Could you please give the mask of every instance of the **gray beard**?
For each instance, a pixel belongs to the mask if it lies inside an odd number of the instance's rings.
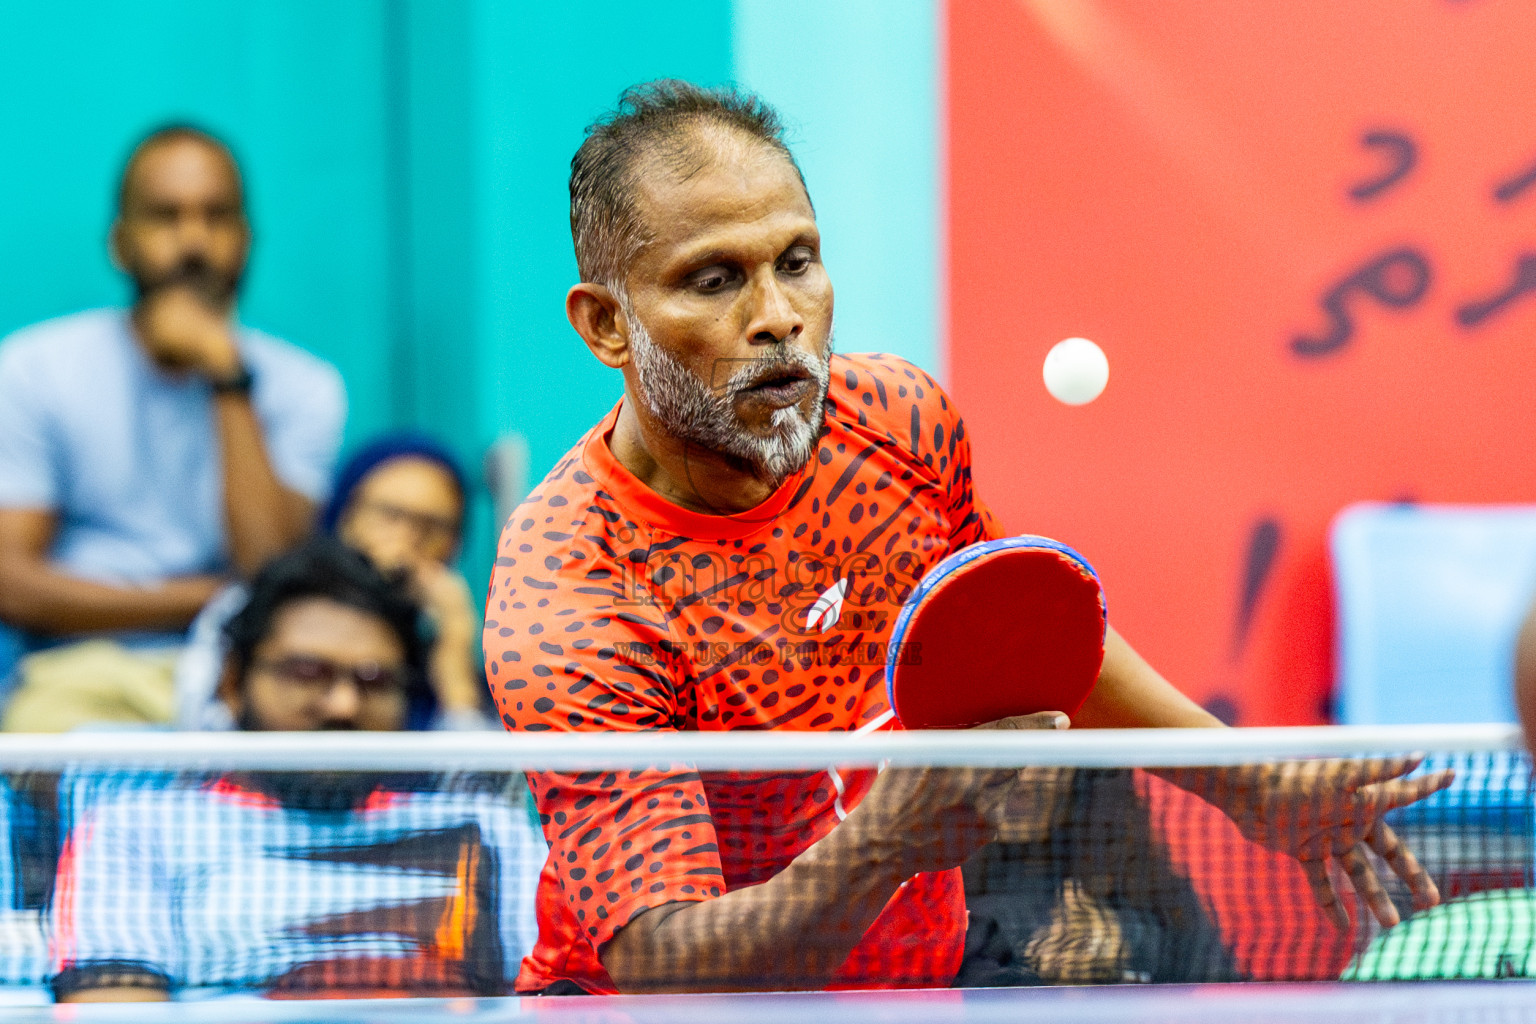
[[[674,438],[747,463],[759,479],[775,487],[804,467],[814,453],[824,417],[824,404],[830,380],[831,337],[820,359],[785,345],[757,359],[743,360],[719,388],[710,385],[654,343],[640,321],[624,303],[630,343],[644,405]],[[774,411],[769,434],[752,433],[736,413],[735,400],[742,391],[787,368],[797,368],[809,373],[816,384],[815,412],[808,418],[798,404]]]

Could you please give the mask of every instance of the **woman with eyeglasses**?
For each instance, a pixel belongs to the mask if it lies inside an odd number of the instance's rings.
[[[422,608],[430,646],[427,669],[431,698],[426,706],[412,709],[408,728],[468,729],[494,727],[486,705],[479,649],[480,619],[466,581],[453,566],[462,537],[467,495],[466,477],[454,456],[439,442],[415,432],[385,434],[357,450],[339,471],[331,500],[321,514],[320,528],[365,555],[380,569],[395,579]],[[194,625],[177,671],[178,727],[193,729],[226,729],[234,726],[227,707],[213,695],[223,654],[220,627],[246,603],[244,586],[231,588],[211,602]]]

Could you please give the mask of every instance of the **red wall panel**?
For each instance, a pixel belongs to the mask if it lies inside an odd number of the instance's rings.
[[[1113,622],[1166,674],[1197,699],[1222,705],[1244,725],[1322,721],[1331,679],[1331,607],[1325,543],[1329,519],[1351,500],[1536,501],[1536,179],[1536,5],[1510,0],[1254,0],[1222,4],[1017,0],[951,0],[946,11],[949,381],[971,426],[980,489],[1012,530],[1051,534],[1079,547],[1102,572]],[[1110,386],[1094,404],[1072,409],[1053,402],[1039,380],[1048,347],[1072,334],[1094,338],[1110,356]]]

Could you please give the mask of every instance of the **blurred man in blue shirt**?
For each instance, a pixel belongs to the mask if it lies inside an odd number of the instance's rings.
[[[234,304],[251,245],[240,174],[229,149],[207,134],[185,126],[153,132],[135,149],[124,171],[109,245],[114,263],[132,279],[137,295],[130,310],[93,310],[23,329],[0,344],[0,620],[25,636],[30,655],[18,665],[5,728],[49,732],[93,721],[166,722],[172,713],[171,664],[185,628],[209,597],[234,575],[248,575],[306,534],[331,472],[345,415],[344,389],[335,368],[289,344],[239,325]]]

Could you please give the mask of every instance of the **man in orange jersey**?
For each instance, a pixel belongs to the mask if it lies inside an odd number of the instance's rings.
[[[567,293],[567,317],[598,360],[624,374],[625,396],[546,477],[505,525],[488,601],[485,646],[492,689],[506,728],[525,731],[868,730],[893,726],[883,683],[884,643],[912,583],[945,554],[1003,533],[972,489],[970,443],[956,407],[928,375],[895,357],[832,355],[832,294],[812,205],[774,114],[757,98],[665,80],[627,91],[616,113],[592,126],[571,167],[572,231],[582,281]],[[518,979],[520,992],[568,992],[947,985],[960,965],[967,915],[957,867],[994,836],[1018,773],[948,770],[713,776],[660,770],[530,775],[551,853],[540,884],[540,939]],[[1359,844],[1373,844],[1426,903],[1434,900],[1433,884],[1379,820],[1385,810],[1417,798],[1433,783],[1401,781],[1404,764],[1309,769],[1300,779],[1227,772],[1177,780],[1219,801],[1249,833],[1298,852],[1327,901],[1326,859],[1337,855],[1380,917],[1395,915]],[[1215,726],[1219,723],[1166,682],[1111,630],[1102,674],[1076,726]],[[1045,714],[998,727],[1064,727],[1063,716]]]

